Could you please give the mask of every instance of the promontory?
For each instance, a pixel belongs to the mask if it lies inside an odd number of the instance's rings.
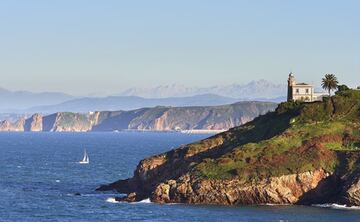
[[[119,180],[113,183],[99,187],[98,191],[115,190],[128,196],[118,197],[117,200],[136,201],[147,198],[156,203],[181,203],[235,205],[260,204],[308,204],[335,203],[351,205],[360,205],[360,91],[355,90],[338,91],[335,96],[323,98],[325,100],[310,103],[294,102],[281,103],[275,111],[262,115],[247,123],[198,142],[192,143],[164,153],[141,160],[136,169],[132,178]]]

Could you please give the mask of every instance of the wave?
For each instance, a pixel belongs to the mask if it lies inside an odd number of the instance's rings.
[[[259,204],[262,206],[291,206],[291,204],[285,204],[287,203],[281,204],[277,204],[267,203],[265,204]]]
[[[360,210],[360,206],[351,206],[336,204],[334,203],[330,204],[332,203],[329,203],[325,204],[317,204],[311,205],[315,207],[328,208],[334,209],[347,210]]]
[[[149,198],[136,202],[131,202],[131,204],[147,204],[152,203]]]
[[[145,199],[141,201],[138,202],[140,203],[152,203],[150,199],[148,198],[146,199]]]
[[[105,197],[109,196],[113,197],[114,195],[114,193],[108,193],[110,194],[102,193],[97,193],[99,194],[95,193],[94,194],[92,193],[68,193],[65,195],[70,196],[74,196],[89,197]]]
[[[81,196],[88,197],[102,197],[106,196],[104,197],[108,196],[112,196],[115,194],[111,193],[108,194],[104,193],[98,193],[100,194],[94,193],[90,193],[86,194],[81,194]]]
[[[145,204],[152,203],[149,198],[142,200],[138,202],[132,202],[129,204]],[[106,199],[106,202],[111,203],[119,203],[123,201],[117,201],[115,197],[110,197]],[[124,201],[125,203],[127,202],[125,201]]]
[[[106,202],[111,203],[119,203],[119,201],[115,201],[117,200],[113,197],[110,197],[106,199]]]

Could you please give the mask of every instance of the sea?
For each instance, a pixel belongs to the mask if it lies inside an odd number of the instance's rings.
[[[360,221],[360,210],[332,204],[316,206],[223,206],[176,204],[158,204],[145,200],[135,203],[116,202],[113,197],[119,194],[112,192],[100,192],[94,191],[99,185],[130,177],[139,161],[145,157],[167,151],[181,145],[193,142],[210,136],[209,134],[156,133],[148,132],[120,132],[118,133],[0,133],[0,221],[165,221],[252,221],[296,222],[313,221],[320,222],[343,221]],[[79,164],[86,149],[90,159],[90,164]]]

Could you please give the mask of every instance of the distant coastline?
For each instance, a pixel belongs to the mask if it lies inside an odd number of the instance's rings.
[[[0,131],[29,132],[105,132],[128,131],[151,131],[158,132],[169,131],[194,134],[201,133],[219,133],[248,122],[259,116],[274,110],[277,104],[268,102],[245,101],[228,105],[214,106],[176,107],[169,107],[159,106],[151,108],[145,108],[128,111],[100,111],[84,113],[63,112],[59,112],[48,115],[44,115],[37,113],[28,118],[22,117],[14,121],[6,120],[0,122]]]
[[[142,130],[128,129],[123,129],[125,130],[104,131],[0,131],[0,133],[50,133],[169,133],[190,134],[207,134],[212,135],[228,131],[226,130],[183,130],[179,131],[175,130]]]
[[[218,130],[199,129],[185,130],[161,130],[163,131],[155,130],[139,130],[125,129],[127,130],[116,131],[116,130],[111,132],[145,132],[162,133],[174,133],[191,134],[216,134],[221,133],[227,131],[226,129]]]

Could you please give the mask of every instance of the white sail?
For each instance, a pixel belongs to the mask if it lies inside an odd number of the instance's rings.
[[[83,162],[86,162],[88,157],[86,150],[84,152]]]
[[[86,153],[86,157],[85,162],[89,163],[89,157]]]
[[[78,162],[81,164],[88,164],[89,162],[89,157],[85,149],[84,152],[84,156],[82,160],[83,161]]]

